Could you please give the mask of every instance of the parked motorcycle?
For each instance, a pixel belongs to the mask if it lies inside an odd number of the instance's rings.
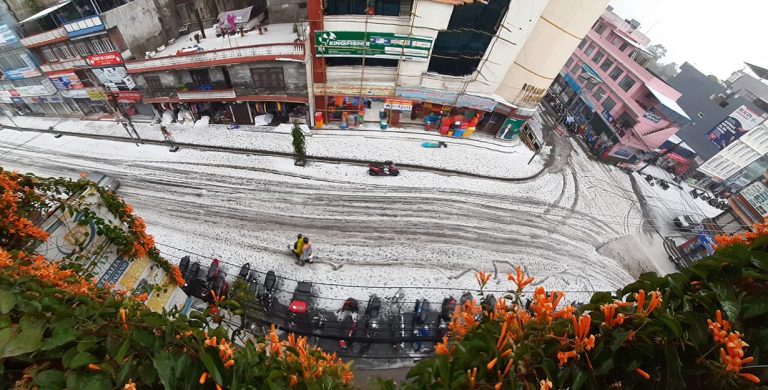
[[[386,298],[388,304],[386,307],[386,317],[389,322],[389,329],[391,333],[391,337],[396,340],[402,340],[405,336],[405,321],[403,303],[404,305],[404,292],[402,289],[398,289],[393,296]],[[392,344],[393,353],[397,353],[405,347],[404,343],[401,341],[397,341]]]
[[[220,261],[217,259],[213,259],[209,267],[207,275],[207,282],[211,282],[215,281],[218,276],[220,272]]]
[[[267,273],[263,284],[258,286],[257,291],[257,299],[261,304],[264,312],[269,313],[273,307],[274,299],[274,295],[277,289],[277,280],[276,275],[274,271],[270,270]]]
[[[441,310],[440,315],[438,321],[438,329],[441,336],[447,333],[448,324],[449,324],[457,306],[457,302],[455,298],[451,297],[446,297],[443,301],[441,305]]]
[[[310,326],[309,315],[309,311],[312,301],[312,283],[307,281],[300,281],[297,285],[288,308],[289,314],[289,328],[296,329],[302,328]]]
[[[189,256],[185,256],[180,259],[179,266],[179,270],[183,276],[185,274],[189,268],[190,264],[190,258]]]
[[[365,334],[368,339],[374,339],[380,331],[380,323],[381,299],[374,293],[369,299],[365,311],[365,318],[364,322],[365,330]],[[373,343],[367,343],[361,346],[360,351],[361,354],[367,353]]]
[[[242,265],[238,274],[239,277],[245,280],[248,280],[248,278],[250,271],[250,263],[246,263]]]
[[[418,338],[421,337],[427,337],[429,334],[429,326],[427,323],[430,311],[430,305],[429,301],[425,299],[421,300],[416,299],[412,321],[413,334]],[[419,339],[419,340],[413,342],[413,349],[417,352],[421,351],[424,346],[424,342]]]
[[[495,308],[496,303],[496,299],[494,295],[492,294],[487,294],[481,301],[481,305],[482,309],[486,312],[493,312]]]
[[[382,164],[372,163],[368,165],[368,171],[369,175],[374,176],[398,176],[400,172],[398,168],[394,164],[392,161],[386,161]]]
[[[344,302],[341,309],[339,310],[341,323],[342,337],[346,337],[339,340],[339,347],[346,350],[352,346],[352,342],[346,338],[354,337],[356,330],[359,306],[357,300],[353,298],[347,298]]]

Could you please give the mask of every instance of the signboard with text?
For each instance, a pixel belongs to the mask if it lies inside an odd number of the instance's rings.
[[[92,66],[100,67],[103,66],[119,65],[124,63],[120,53],[114,52],[115,53],[110,53],[91,55],[87,57],[87,62]]]
[[[50,80],[56,88],[56,89],[61,91],[73,89],[83,89],[84,86],[80,80],[74,72],[69,71],[65,71],[48,75]]]
[[[707,133],[707,138],[722,150],[736,140],[760,123],[762,119],[759,115],[749,110],[746,106],[742,105],[740,107]]]
[[[390,99],[386,99],[384,104],[384,108],[387,109],[402,111],[412,111],[412,102],[408,100]]]
[[[0,26],[0,46],[12,43],[18,42],[19,40],[15,33],[10,29],[8,25],[4,24]]]
[[[433,38],[427,37],[375,32],[343,31],[316,31],[315,35],[316,57],[359,57],[414,60],[415,61],[427,61],[433,42]]]
[[[117,103],[132,103],[141,101],[141,94],[137,91],[122,91],[116,93]]]
[[[353,85],[329,84],[318,83],[314,85],[314,91],[316,95],[327,95],[364,96],[378,96],[385,97],[394,95],[394,87],[387,86]]]
[[[125,67],[110,67],[106,68],[100,68],[92,70],[96,77],[113,92],[119,91],[130,90],[125,80],[128,75]],[[131,79],[131,83],[134,87],[135,85]]]

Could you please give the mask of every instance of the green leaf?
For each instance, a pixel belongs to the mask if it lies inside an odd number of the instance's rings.
[[[64,373],[60,371],[56,370],[46,370],[36,374],[33,379],[32,384],[38,386],[42,390],[53,389],[55,390],[64,388],[66,384]]]
[[[0,291],[0,314],[6,314],[10,312],[16,304],[17,298],[12,292],[8,291]]]
[[[665,348],[665,355],[667,383],[667,389],[671,390],[685,388],[681,372],[682,364],[678,355],[677,349],[672,345],[667,345]]]
[[[174,356],[170,353],[166,351],[158,352],[153,359],[153,364],[163,385],[166,390],[173,390],[175,387],[175,360]]]
[[[45,323],[41,321],[26,316],[21,319],[20,324],[21,331],[6,344],[3,349],[0,358],[16,356],[32,352],[40,348],[43,344],[42,338],[45,327]]]
[[[11,340],[11,336],[14,332],[14,328],[3,328],[5,329],[0,329],[0,351],[2,351],[5,345]]]
[[[615,351],[619,349],[624,343],[629,333],[627,330],[620,328],[615,330],[612,334],[611,339],[611,346],[610,344],[611,351]]]
[[[69,364],[68,368],[75,369],[93,363],[97,362],[98,360],[94,355],[88,352],[77,352],[71,360]]]
[[[577,375],[573,383],[573,390],[579,390],[583,385],[587,378],[587,374],[583,371],[579,370]]]
[[[63,354],[62,359],[62,363],[64,367],[69,367],[71,362],[73,358],[78,352],[76,347],[72,347]],[[72,386],[67,386],[70,387]]]
[[[42,350],[49,350],[63,345],[69,342],[77,339],[78,333],[74,326],[74,320],[72,324],[65,323],[64,327],[58,324],[54,327],[51,337],[45,340]]]
[[[214,359],[210,354],[207,348],[206,350],[200,352],[200,357],[206,369],[217,384],[223,384],[223,379],[218,365],[215,363],[220,360],[218,360],[218,356]]]
[[[592,295],[592,296],[590,300],[590,304],[602,304],[609,303],[613,301],[611,292],[597,292]]]
[[[112,382],[107,375],[101,373],[97,373],[85,377],[81,385],[76,388],[86,390],[97,390],[110,389],[114,386]]]
[[[768,302],[763,301],[761,302],[755,302],[747,304],[745,309],[743,313],[744,318],[748,319],[760,316],[768,313]]]
[[[675,337],[679,338],[682,334],[682,327],[678,321],[673,318],[668,314],[661,311],[656,317],[669,329],[671,330]]]

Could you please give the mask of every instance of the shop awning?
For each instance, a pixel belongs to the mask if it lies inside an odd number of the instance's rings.
[[[661,104],[671,110],[677,114],[682,116],[690,121],[690,118],[685,112],[677,103],[677,102],[668,97],[646,84],[647,89],[658,99]]]
[[[73,0],[66,0],[37,13],[18,23],[23,24],[27,22],[42,18],[59,9],[60,8],[65,6]]]
[[[593,68],[586,64],[583,64],[582,67],[583,72],[587,74],[590,77],[596,80],[596,82],[602,83],[604,81],[603,80]]]

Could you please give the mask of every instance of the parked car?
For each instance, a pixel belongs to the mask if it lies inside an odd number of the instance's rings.
[[[678,229],[686,231],[691,231],[695,226],[699,224],[692,215],[684,215],[683,216],[679,216],[673,219],[674,224]]]

